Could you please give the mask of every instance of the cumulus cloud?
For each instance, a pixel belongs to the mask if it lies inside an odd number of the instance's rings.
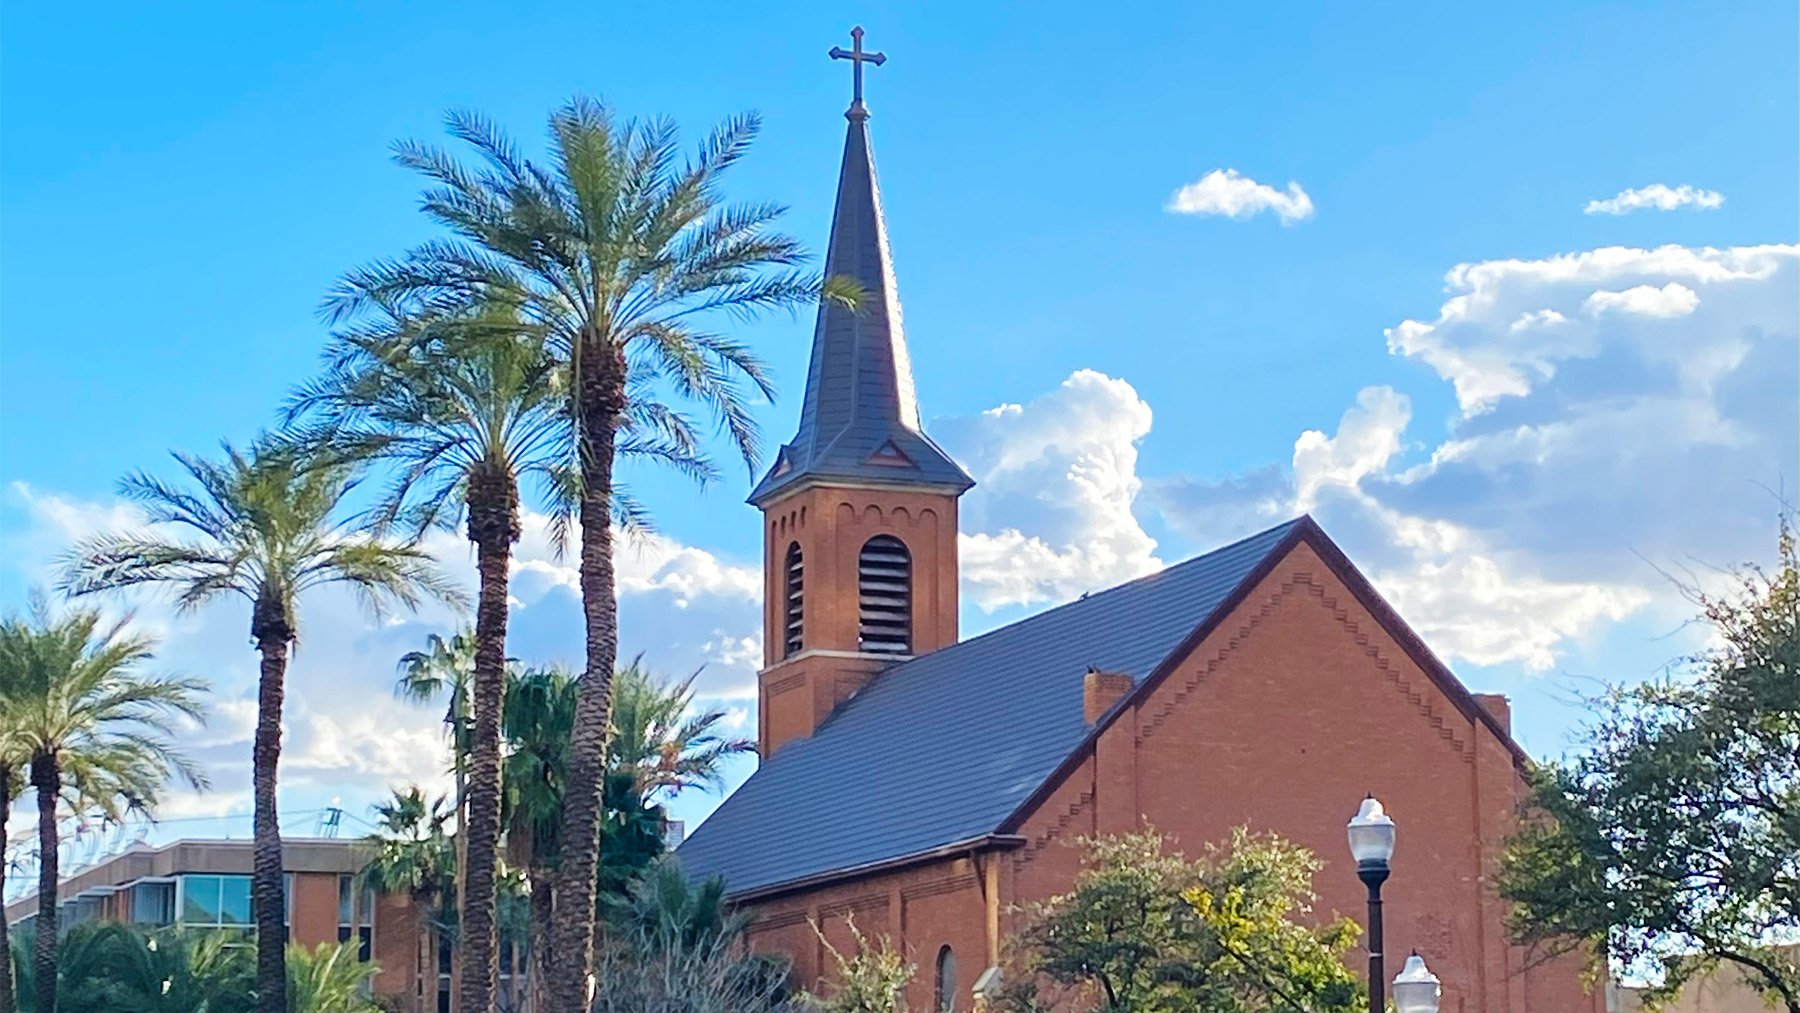
[[[1128,382],[1087,369],[1072,374],[1055,390],[1024,404],[1004,404],[975,416],[942,420],[933,431],[979,481],[962,505],[961,565],[964,590],[984,610],[1066,599],[1136,577],[1162,565],[1155,554],[1156,544],[1133,516],[1133,505],[1141,485],[1136,473],[1139,441],[1150,431],[1152,411]]]
[[[1686,207],[1696,210],[1717,210],[1726,198],[1720,193],[1683,184],[1676,187],[1656,183],[1644,187],[1627,189],[1610,198],[1590,200],[1583,209],[1585,214],[1621,215],[1642,210],[1671,211]]]
[[[1509,259],[1457,265],[1445,276],[1450,295],[1432,321],[1404,320],[1386,332],[1390,352],[1422,361],[1451,383],[1466,415],[1490,410],[1506,398],[1523,398],[1565,368],[1593,362],[1607,352],[1619,352],[1661,367],[1690,363],[1710,370],[1730,365],[1716,357],[1721,349],[1743,345],[1740,317],[1749,314],[1759,328],[1777,316],[1785,293],[1771,282],[1781,273],[1790,278],[1799,246],[1777,245],[1719,248],[1668,245],[1654,249],[1611,247],[1532,260]]]
[[[1697,292],[1679,283],[1671,282],[1659,288],[1651,285],[1640,285],[1621,291],[1598,290],[1589,295],[1583,304],[1583,309],[1591,316],[1616,313],[1663,319],[1684,316],[1693,312],[1699,304]]]
[[[1311,198],[1297,182],[1290,181],[1284,191],[1241,174],[1235,168],[1214,169],[1198,180],[1180,187],[1169,199],[1165,210],[1181,214],[1216,215],[1242,219],[1267,211],[1275,213],[1285,225],[1311,217],[1314,207]]]
[[[1687,609],[1651,564],[1728,563],[1765,556],[1779,502],[1769,489],[1792,488],[1791,462],[1800,459],[1800,421],[1795,406],[1798,247],[1667,248],[1608,248],[1539,259],[1464,264],[1449,272],[1450,294],[1431,322],[1404,321],[1386,333],[1391,352],[1425,363],[1456,391],[1460,412],[1442,438],[1407,437],[1413,422],[1406,398],[1384,387],[1364,389],[1328,435],[1326,427],[1298,435],[1291,461],[1218,481],[1164,480],[1151,484],[1147,500],[1172,526],[1203,544],[1218,544],[1301,510],[1312,510],[1425,638],[1448,657],[1478,664],[1517,663],[1535,671],[1552,667],[1574,641],[1628,617],[1653,613],[1672,623]]]

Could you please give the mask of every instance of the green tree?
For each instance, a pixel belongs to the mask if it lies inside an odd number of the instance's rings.
[[[1341,958],[1355,943],[1359,930],[1347,919],[1316,928],[1296,921],[1311,913],[1311,880],[1320,865],[1310,852],[1276,837],[1252,834],[1240,827],[1225,845],[1208,845],[1196,860],[1166,850],[1161,836],[1151,832],[1086,840],[1087,863],[1070,892],[1031,907],[1013,946],[1016,965],[1002,1009],[1047,1010],[1074,996],[1100,1010],[1136,1013],[1248,1013],[1273,1009],[1298,1013],[1351,1013],[1367,1000],[1358,981]]]
[[[462,909],[461,893],[465,882],[467,835],[460,831],[467,825],[468,773],[470,762],[472,716],[470,695],[473,678],[475,647],[473,635],[460,631],[447,639],[435,633],[428,635],[425,650],[408,652],[399,659],[395,695],[410,702],[426,704],[445,697],[444,723],[449,742],[454,790],[455,832],[453,836],[457,911]],[[453,979],[461,958],[460,949],[453,954]]]
[[[853,941],[853,951],[847,954],[832,945],[815,923],[812,928],[834,964],[830,994],[826,996],[807,994],[801,998],[805,1006],[823,1013],[906,1013],[905,991],[915,976],[915,969],[884,937],[872,942],[847,918],[847,926]]]
[[[1800,937],[1800,564],[1792,531],[1783,526],[1775,572],[1749,566],[1735,571],[1734,587],[1719,595],[1688,589],[1716,645],[1661,681],[1608,689],[1593,705],[1600,717],[1587,732],[1585,751],[1564,762],[1544,765],[1536,771],[1530,809],[1508,850],[1501,879],[1502,894],[1515,903],[1512,925],[1516,938],[1552,953],[1583,951],[1601,971],[1609,959],[1652,982],[1651,999],[1669,999],[1688,981],[1723,965],[1733,967],[1770,1003],[1800,1013],[1800,965],[1777,944]]]
[[[257,931],[259,1011],[286,1013],[283,937],[283,877],[276,790],[286,669],[290,650],[299,638],[299,600],[318,588],[336,584],[352,590],[373,613],[393,602],[413,610],[428,596],[459,604],[463,597],[438,574],[428,554],[414,541],[397,542],[346,512],[343,502],[357,485],[354,469],[341,461],[313,459],[288,447],[265,443],[246,453],[227,445],[220,461],[175,454],[197,491],[137,473],[122,482],[121,493],[140,504],[157,529],[99,536],[76,547],[68,562],[65,585],[75,595],[148,584],[170,588],[183,610],[236,594],[251,604],[250,637],[261,656],[257,722],[253,744],[254,838],[253,897]]]
[[[616,512],[614,466],[621,432],[655,432],[679,447],[698,446],[692,423],[657,397],[662,392],[707,408],[748,460],[757,452],[757,432],[741,388],[746,382],[767,396],[771,391],[762,364],[744,344],[717,330],[715,322],[803,304],[821,291],[816,278],[798,269],[805,256],[799,242],[772,229],[784,209],[772,204],[728,205],[720,194],[722,175],[743,156],[760,126],[754,115],[727,120],[685,165],[677,160],[675,127],[667,121],[621,122],[601,104],[578,97],[551,114],[549,160],[532,163],[494,125],[475,115],[452,115],[449,132],[472,147],[482,165],[471,169],[437,147],[403,143],[397,160],[430,179],[423,210],[451,235],[350,274],[327,300],[327,311],[339,320],[379,305],[444,312],[479,298],[509,305],[540,328],[548,348],[569,370],[569,415],[576,447],[580,574],[588,645],[564,801],[564,858],[558,869],[555,966],[550,991],[552,1013],[576,1013],[583,1005],[591,959],[610,688],[618,642],[611,517]],[[710,470],[691,453],[677,463],[700,478]]]
[[[435,942],[445,928],[440,910],[455,878],[454,846],[445,828],[450,816],[444,798],[427,798],[417,785],[403,791],[395,790],[389,800],[376,806],[375,830],[367,839],[375,850],[362,871],[363,880],[380,892],[406,894],[418,916],[415,973],[418,980],[435,979],[437,965]],[[425,1013],[436,1006],[435,989],[429,996],[422,992],[419,997],[419,1013]]]
[[[511,551],[521,533],[520,480],[535,476],[554,494],[569,484],[572,448],[563,369],[513,311],[491,304],[451,313],[409,316],[395,307],[362,314],[330,344],[325,375],[301,387],[288,403],[287,418],[305,444],[354,459],[391,464],[397,476],[380,505],[385,515],[426,527],[453,527],[460,519],[475,550],[479,586],[474,631],[466,797],[459,792],[458,836],[463,852],[459,879],[460,999],[466,1008],[488,1010],[499,981],[496,878],[501,825],[501,711],[504,701]]]
[[[177,716],[202,721],[205,712],[198,699],[204,685],[190,678],[144,674],[142,667],[154,656],[155,639],[126,631],[128,619],[104,625],[98,610],[71,610],[57,617],[39,595],[26,618],[13,617],[0,624],[0,705],[8,738],[28,766],[38,808],[39,873],[35,955],[36,1010],[54,1011],[58,961],[59,803],[72,788],[80,807],[97,806],[104,817],[115,821],[132,809],[148,811],[172,775],[200,788],[205,779],[171,743]]]

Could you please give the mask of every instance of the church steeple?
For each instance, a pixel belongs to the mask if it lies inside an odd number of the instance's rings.
[[[924,654],[957,641],[957,506],[973,479],[922,431],[873,159],[870,152],[861,78],[864,64],[881,65],[884,54],[863,52],[858,28],[852,50],[833,49],[832,57],[852,60],[856,80],[826,261],[826,276],[849,278],[862,290],[857,308],[821,299],[798,429],[748,499],[763,511],[765,530],[765,666],[759,676],[759,741],[765,758],[790,739],[809,736],[840,702],[895,659]]]
[[[862,100],[861,75],[864,63],[882,64],[886,56],[861,51],[861,29],[856,29],[854,50],[833,49],[832,56],[851,60],[856,74],[855,98],[846,113],[848,127],[825,266],[826,276],[851,279],[863,294],[856,310],[834,300],[820,300],[799,425],[794,439],[781,448],[771,468],[748,499],[760,507],[784,490],[812,479],[932,487],[960,493],[973,486],[973,479],[922,431],[878,183],[868,135],[868,111]]]

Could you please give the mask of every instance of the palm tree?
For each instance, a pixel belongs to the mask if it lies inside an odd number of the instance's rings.
[[[265,443],[246,453],[226,444],[220,461],[175,453],[197,492],[138,473],[122,482],[121,493],[143,505],[150,521],[165,529],[98,536],[76,547],[66,565],[65,587],[75,595],[147,584],[170,588],[182,609],[193,609],[224,596],[239,595],[251,604],[250,636],[260,654],[258,721],[253,744],[254,829],[253,901],[257,925],[258,999],[260,1013],[287,1013],[283,917],[283,868],[276,799],[276,784],[287,661],[299,633],[298,604],[303,595],[329,585],[346,585],[376,614],[391,602],[415,610],[427,596],[457,604],[463,597],[439,576],[429,556],[415,541],[395,542],[365,521],[347,518],[341,505],[358,483],[350,466],[338,460],[312,460],[292,449]]]
[[[74,610],[54,617],[42,595],[35,596],[27,619],[12,618],[0,625],[0,701],[10,742],[27,761],[38,808],[39,873],[35,960],[36,1010],[55,1011],[57,981],[59,802],[70,788],[109,819],[120,819],[126,809],[149,809],[172,774],[199,788],[205,779],[170,742],[178,716],[201,721],[205,712],[198,700],[204,684],[190,678],[146,675],[139,669],[154,656],[155,639],[126,631],[128,618],[104,626],[97,610]]]
[[[520,671],[509,682],[504,716],[507,753],[503,769],[506,810],[506,839],[509,864],[524,872],[529,891],[530,927],[527,978],[531,992],[530,1009],[546,1009],[546,991],[554,956],[550,935],[554,904],[553,870],[560,859],[561,830],[559,821],[579,684],[569,673],[556,669]]]
[[[377,806],[376,830],[368,839],[375,851],[361,874],[378,892],[407,894],[419,919],[417,930],[416,975],[419,1013],[435,1009],[437,996],[434,921],[455,873],[454,849],[444,829],[449,817],[443,798],[427,799],[417,786],[393,793],[392,799]],[[428,979],[433,987],[424,988]]]
[[[474,638],[460,631],[447,640],[437,634],[429,634],[425,650],[408,652],[398,660],[399,677],[394,690],[401,699],[420,704],[433,702],[441,695],[447,697],[444,722],[449,735],[454,783],[454,809],[455,813],[454,856],[457,911],[462,912],[467,866],[467,817],[470,738],[470,692],[475,660]],[[459,947],[452,951],[452,982],[459,982],[462,953]]]
[[[559,958],[550,989],[555,1013],[574,1013],[583,1006],[592,955],[593,905],[611,676],[617,657],[617,611],[610,518],[615,509],[614,461],[622,430],[643,426],[692,438],[692,425],[681,413],[655,400],[656,389],[705,406],[748,461],[754,459],[759,439],[741,385],[773,396],[763,365],[743,343],[713,329],[710,320],[746,318],[772,308],[794,309],[820,295],[819,279],[799,268],[806,256],[798,241],[772,228],[785,209],[772,203],[727,204],[720,193],[721,177],[747,151],[761,124],[753,114],[727,119],[684,165],[676,155],[676,130],[669,120],[620,122],[600,103],[577,97],[550,115],[550,160],[541,165],[522,158],[510,139],[479,115],[454,114],[449,132],[472,147],[483,164],[472,170],[439,148],[409,143],[398,146],[397,161],[429,178],[422,209],[452,237],[422,244],[398,260],[379,262],[349,274],[326,300],[327,315],[341,320],[380,306],[449,313],[477,298],[516,307],[569,372],[569,414],[577,451],[580,572],[586,630],[586,658],[563,812],[566,857],[559,867],[555,941]],[[850,300],[856,295],[840,285],[833,297]]]
[[[352,328],[337,335],[327,352],[326,375],[301,387],[287,405],[288,424],[305,423],[298,435],[305,444],[395,466],[398,474],[381,507],[389,517],[406,516],[421,529],[462,521],[475,548],[479,587],[473,642],[472,705],[466,796],[459,791],[459,921],[462,944],[460,996],[467,1007],[488,1010],[497,984],[496,865],[500,833],[500,710],[503,705],[511,548],[521,534],[520,480],[535,473],[554,491],[559,467],[566,468],[571,445],[562,370],[540,340],[525,333],[516,313],[488,305],[463,313],[410,318],[400,313],[365,313]]]
[[[24,792],[24,770],[29,760],[16,747],[9,722],[10,718],[3,705],[0,705],[0,848],[4,847],[9,838],[8,826],[11,804]],[[16,1008],[10,934],[5,918],[0,915],[0,1013],[12,1013]],[[0,857],[0,899],[5,896],[7,863]]]
[[[645,802],[659,795],[675,795],[684,788],[697,786],[712,789],[722,788],[723,762],[733,756],[754,752],[755,740],[723,735],[721,729],[729,714],[721,708],[695,708],[693,683],[698,673],[676,682],[660,678],[643,667],[641,655],[616,672],[614,679],[612,736],[608,753],[608,770],[633,773],[638,792]]]

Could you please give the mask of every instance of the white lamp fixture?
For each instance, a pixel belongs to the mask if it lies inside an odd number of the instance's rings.
[[[1357,813],[1347,824],[1348,843],[1359,867],[1385,867],[1393,853],[1395,841],[1395,825],[1379,801],[1371,795],[1364,799]]]
[[[1438,1013],[1441,991],[1439,979],[1427,967],[1422,957],[1415,950],[1409,957],[1400,973],[1395,977],[1393,985],[1393,997],[1397,1013]]]

